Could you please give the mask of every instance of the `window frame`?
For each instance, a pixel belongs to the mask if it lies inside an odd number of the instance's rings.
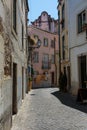
[[[43,45],[44,47],[48,47],[48,38],[44,38],[43,41]]]
[[[21,0],[21,8],[23,12],[23,0]]]
[[[48,62],[49,60],[49,54],[45,53],[43,55],[43,60],[44,62]]]
[[[24,50],[24,27],[22,23],[22,50]]]
[[[33,62],[35,63],[39,63],[39,52],[38,51],[34,51],[33,54]]]
[[[54,40],[51,40],[51,48],[55,48],[55,44]]]
[[[55,62],[55,57],[53,53],[51,56],[51,63],[54,64]]]
[[[78,34],[84,32],[84,30],[82,29],[84,24],[86,22],[86,11],[84,10],[77,15],[77,32],[78,32]],[[83,20],[83,15],[85,14],[85,20]],[[81,20],[79,21],[79,20]],[[81,19],[80,19],[81,18]],[[79,23],[80,22],[80,23]]]
[[[62,36],[62,59],[65,60],[65,36]]]
[[[17,0],[13,0],[12,7],[13,15],[12,13],[13,17],[12,22],[13,25],[12,25],[15,32],[17,35]]]
[[[11,10],[12,10],[11,13],[12,11],[11,16],[12,16],[11,27],[12,34],[13,34],[16,40],[18,40],[17,33],[17,0],[12,0],[11,7],[12,5]],[[15,18],[16,26],[16,31],[13,26],[14,26],[13,19],[14,19],[13,16],[14,18],[13,13],[13,6],[14,8],[13,4],[15,1],[16,5],[16,20]]]

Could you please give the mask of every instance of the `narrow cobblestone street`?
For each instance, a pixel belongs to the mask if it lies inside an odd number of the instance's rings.
[[[72,96],[66,93],[62,93],[58,91],[58,88],[42,88],[40,89],[34,89],[29,92],[26,96],[20,109],[18,113],[14,118],[13,121],[13,125],[11,130],[87,130],[87,106],[86,104],[84,105],[77,103],[75,97]]]

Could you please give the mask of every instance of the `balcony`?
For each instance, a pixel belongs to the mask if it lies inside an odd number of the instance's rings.
[[[42,61],[42,69],[51,69],[51,62],[49,61]]]

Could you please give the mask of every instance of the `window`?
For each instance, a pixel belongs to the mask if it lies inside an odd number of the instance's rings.
[[[48,54],[44,54],[43,57],[43,61],[44,61],[48,62],[49,60],[49,55]]]
[[[38,36],[36,35],[34,35],[34,38],[37,42],[38,40]]]
[[[21,7],[23,11],[23,0],[21,0]]]
[[[38,63],[39,61],[39,52],[34,52],[33,57],[33,59],[34,63]]]
[[[63,35],[62,40],[62,55],[63,61],[65,58],[65,47],[64,49],[65,45],[65,37]]]
[[[45,13],[42,15],[45,16]]]
[[[49,55],[47,54],[43,54],[42,67],[42,69],[49,69]]]
[[[46,38],[44,38],[44,46],[46,46],[47,48],[48,44],[48,39]]]
[[[78,33],[81,33],[83,31],[82,28],[83,25],[86,21],[86,12],[84,11],[82,12],[78,15]]]
[[[60,11],[58,11],[58,15],[59,19],[58,24],[58,34],[60,34]]]
[[[51,55],[51,63],[54,64],[55,60],[54,59],[54,55]]]
[[[41,27],[41,21],[39,21],[39,27]]]
[[[17,33],[17,26],[16,28],[17,24],[16,18],[17,6],[17,0],[13,0],[13,28],[16,33]]]
[[[51,47],[54,48],[55,48],[55,44],[54,40],[51,40]]]
[[[24,35],[24,29],[22,24],[22,51],[24,48],[24,37],[23,39]]]
[[[65,26],[65,5],[63,3],[62,10],[62,30]]]

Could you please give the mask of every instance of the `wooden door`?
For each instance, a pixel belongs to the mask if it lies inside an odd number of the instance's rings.
[[[13,93],[12,97],[13,95],[12,106],[12,113],[15,114],[17,113],[17,64],[15,63],[13,63]]]

